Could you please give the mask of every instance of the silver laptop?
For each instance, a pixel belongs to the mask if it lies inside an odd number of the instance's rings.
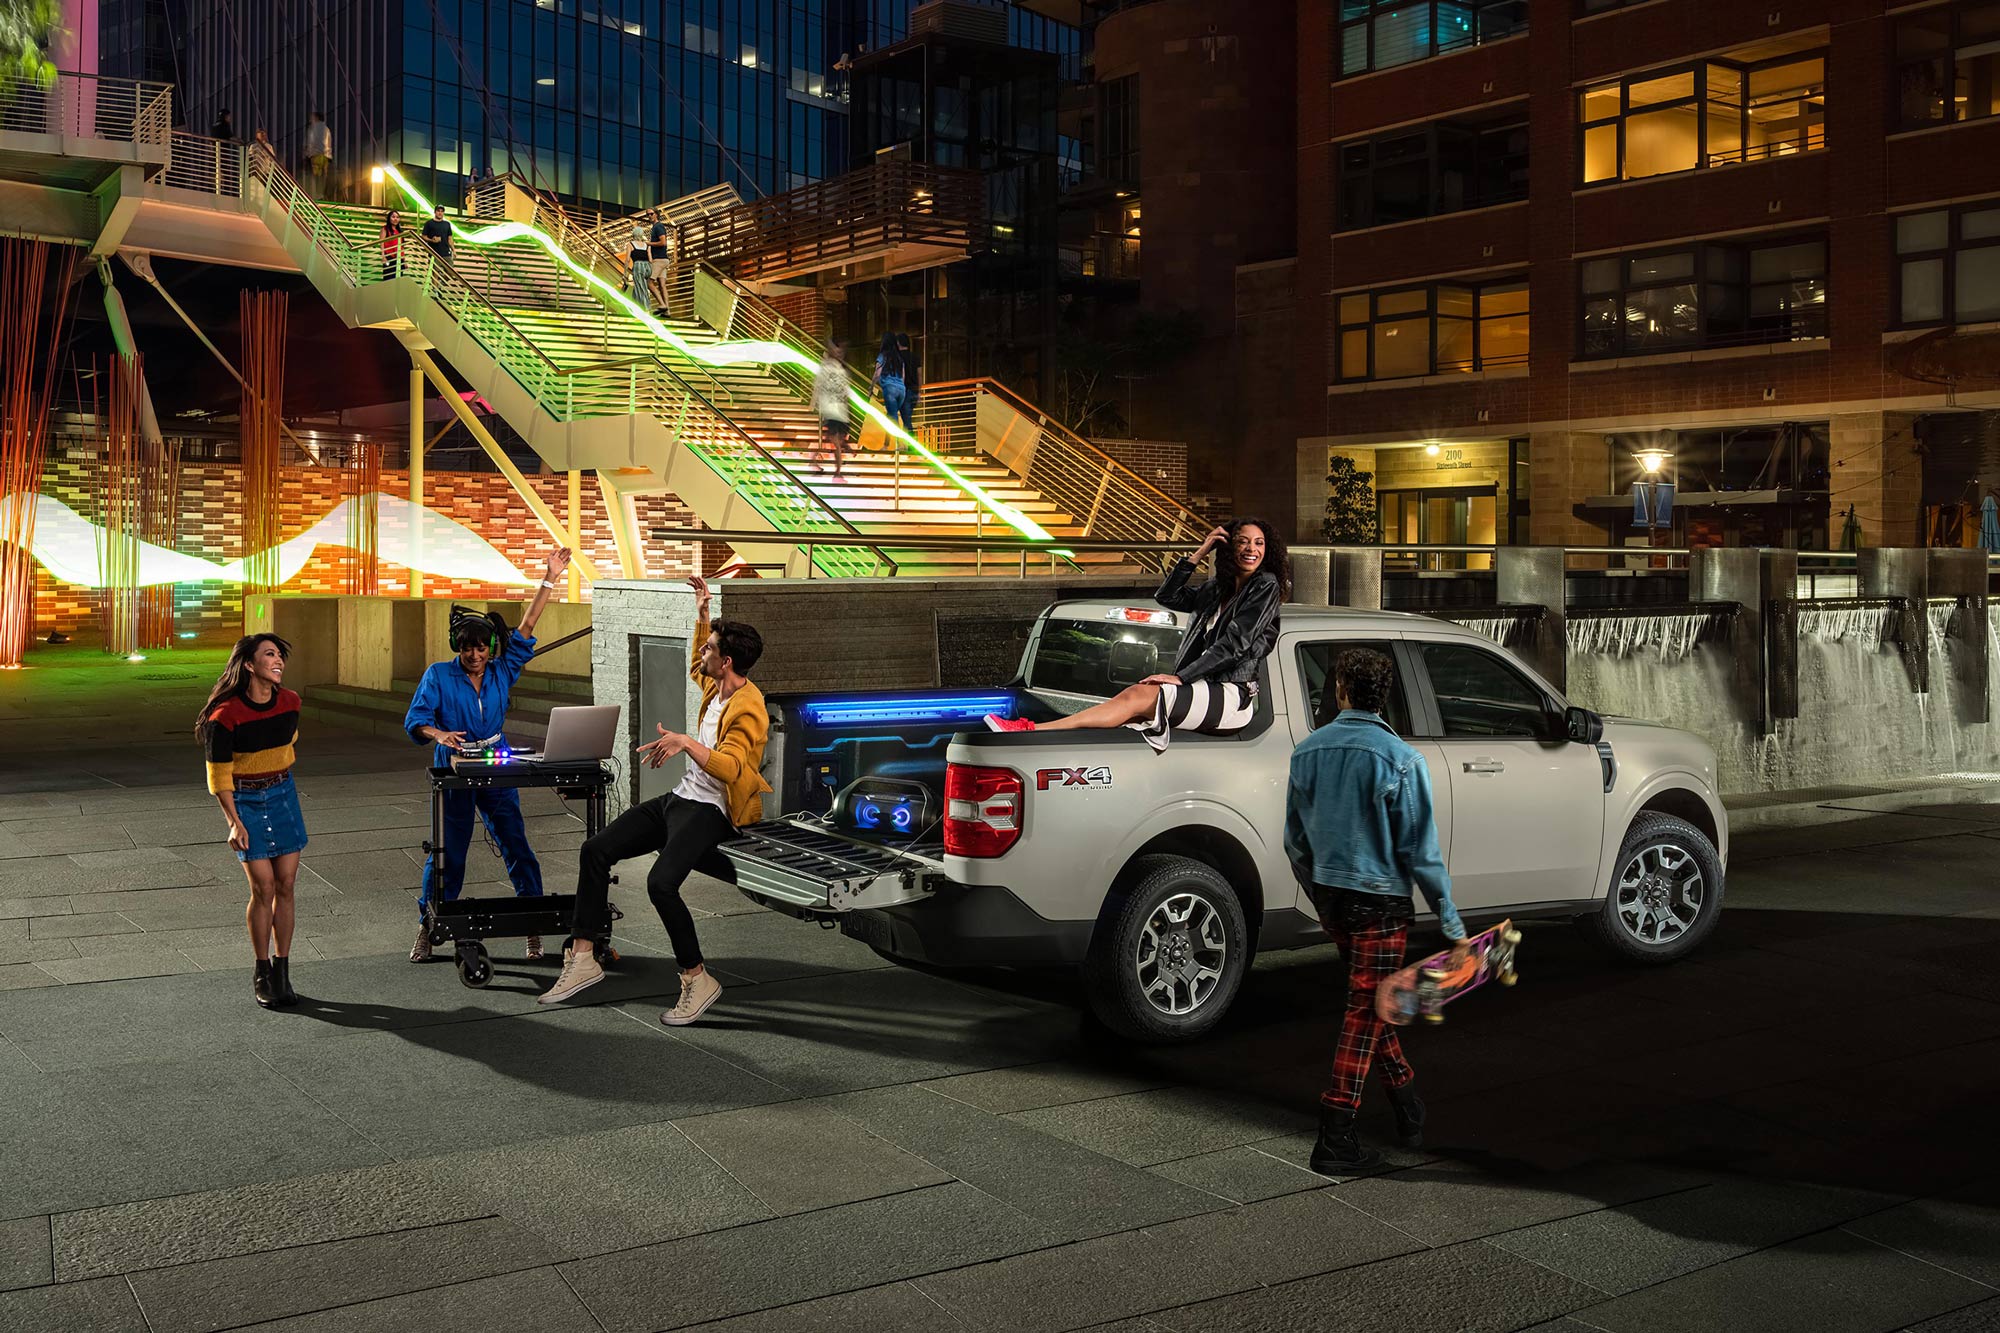
[[[607,760],[613,755],[620,708],[616,705],[599,706],[559,706],[551,709],[545,741],[537,763],[577,763]]]

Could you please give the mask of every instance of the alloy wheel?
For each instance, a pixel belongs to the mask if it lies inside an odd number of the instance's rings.
[[[1139,988],[1155,1010],[1178,1017],[1195,1011],[1213,994],[1221,982],[1230,946],[1222,915],[1204,898],[1188,892],[1166,897],[1146,919],[1133,959]]]

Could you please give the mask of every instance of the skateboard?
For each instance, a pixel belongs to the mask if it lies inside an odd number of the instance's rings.
[[[1514,963],[1521,936],[1510,920],[1505,920],[1469,940],[1471,954],[1456,972],[1450,967],[1451,951],[1438,952],[1396,972],[1379,985],[1376,1005],[1379,1018],[1393,1025],[1406,1025],[1420,1015],[1427,1023],[1443,1023],[1442,1009],[1446,1004],[1494,979],[1504,986],[1512,986],[1517,980]]]

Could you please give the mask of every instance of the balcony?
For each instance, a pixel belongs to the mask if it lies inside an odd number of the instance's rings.
[[[853,172],[688,221],[678,229],[680,257],[708,262],[737,278],[752,283],[834,286],[952,262],[987,246],[989,232],[986,183],[982,173],[887,158]]]

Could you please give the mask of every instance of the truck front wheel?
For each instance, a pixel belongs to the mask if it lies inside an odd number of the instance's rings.
[[[1083,971],[1091,1010],[1107,1028],[1128,1039],[1152,1044],[1190,1040],[1213,1028],[1234,1001],[1249,962],[1249,937],[1240,902],[1224,877],[1206,863],[1165,854],[1136,861],[1123,897],[1111,906],[1095,934]]]
[[[1718,852],[1704,833],[1683,819],[1648,811],[1635,819],[1624,838],[1606,896],[1594,915],[1585,919],[1601,944],[1613,954],[1630,962],[1653,964],[1672,962],[1691,952],[1716,928],[1723,904],[1724,874]]]

